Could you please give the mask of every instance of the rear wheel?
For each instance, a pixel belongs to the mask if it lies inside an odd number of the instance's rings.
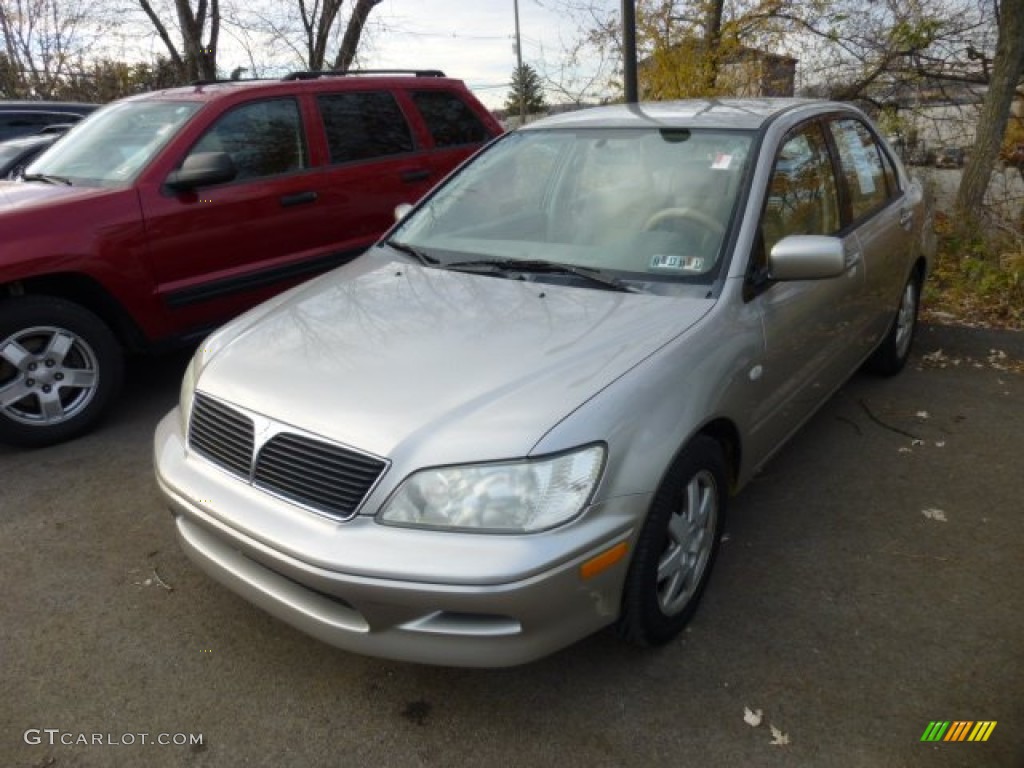
[[[888,333],[879,346],[868,360],[866,366],[872,372],[886,376],[895,375],[901,371],[909,358],[913,339],[916,331],[920,289],[920,280],[916,271],[908,280],[901,295],[900,303]]]
[[[721,446],[709,437],[697,436],[676,460],[655,496],[638,539],[624,588],[622,613],[617,627],[620,634],[628,641],[641,646],[664,644],[676,636],[693,616],[716,557],[727,504],[727,477],[725,461]]]
[[[118,392],[123,376],[123,356],[117,341],[107,326],[91,312],[76,304],[54,297],[28,296],[0,301],[0,441],[26,446],[43,446],[70,439],[91,428]]]

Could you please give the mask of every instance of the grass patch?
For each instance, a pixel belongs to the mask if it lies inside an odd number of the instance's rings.
[[[1024,241],[1007,233],[965,235],[957,233],[949,216],[937,213],[936,228],[938,239],[938,253],[930,277],[926,283],[922,304],[922,319],[939,323],[1024,330]]]

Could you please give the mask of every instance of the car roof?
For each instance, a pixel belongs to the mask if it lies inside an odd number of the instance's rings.
[[[461,89],[466,87],[461,80],[446,77],[440,70],[368,70],[345,73],[323,72],[297,72],[278,79],[263,79],[200,81],[189,85],[148,92],[129,97],[123,101],[173,100],[209,102],[231,97],[245,91],[260,90],[268,95],[281,94],[291,94],[304,91],[339,91],[353,87],[361,89],[369,82],[380,88],[407,86],[414,82],[419,87],[455,86]]]
[[[813,99],[791,98],[723,98],[703,100],[687,100],[615,105],[591,108],[550,117],[525,126],[524,131],[549,128],[568,128],[689,127],[757,130],[783,112],[811,108],[822,111],[833,111],[848,108],[844,104]]]
[[[44,134],[40,133],[23,135],[0,141],[0,146],[8,147],[27,148],[56,141],[62,134],[58,134],[48,133]]]
[[[43,101],[17,100],[11,101],[0,101],[0,113],[7,112],[22,112],[69,113],[83,115],[87,114],[99,108],[99,104],[80,102]]]

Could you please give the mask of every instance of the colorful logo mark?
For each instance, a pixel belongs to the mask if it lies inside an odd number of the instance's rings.
[[[988,740],[998,721],[931,721],[920,738],[921,742],[961,742],[965,741],[976,742],[983,742]]]

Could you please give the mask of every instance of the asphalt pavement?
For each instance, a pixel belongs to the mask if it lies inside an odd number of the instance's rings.
[[[135,362],[122,404],[101,431],[72,443],[38,451],[0,450],[0,767],[161,766],[679,766],[1023,767],[1024,757],[1024,334],[925,326],[908,370],[891,381],[857,374],[733,502],[722,552],[700,611],[682,638],[661,650],[636,651],[605,631],[534,665],[495,671],[423,667],[356,656],[328,647],[278,622],[211,581],[181,554],[152,476],[151,439],[156,422],[175,402],[185,357]],[[920,741],[932,721],[996,722],[985,743]]]

